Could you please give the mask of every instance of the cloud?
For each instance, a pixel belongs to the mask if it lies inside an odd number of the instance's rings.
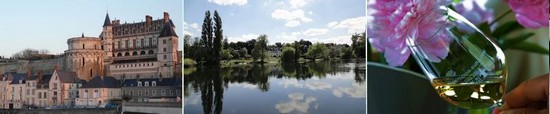
[[[338,22],[331,22],[327,24],[328,29],[329,28],[332,28],[338,24]]]
[[[275,4],[279,5],[284,5],[286,4],[282,1],[280,1]]]
[[[279,9],[277,9],[271,14],[272,18],[273,18],[277,20],[284,20],[288,22],[285,25],[285,26],[290,27],[294,27],[300,25],[302,22],[305,23],[311,22],[313,20],[310,18],[305,16],[305,12],[301,9],[291,10]]]
[[[303,34],[307,36],[317,36],[326,34],[328,31],[327,29],[309,29],[303,32]]]
[[[246,83],[232,83],[228,85],[229,87],[234,88],[232,87],[237,87],[249,89],[255,89],[259,88],[255,85]]]
[[[281,103],[276,104],[275,107],[280,113],[289,113],[295,110],[302,113],[307,113],[308,109],[310,106],[310,104],[318,100],[317,99],[316,97],[308,97],[304,99],[305,95],[302,93],[292,93],[287,96],[291,99],[289,101]]]
[[[208,0],[208,2],[213,3],[224,6],[227,5],[235,5],[242,6],[247,4],[248,3],[247,0]]]
[[[287,27],[295,27],[301,25],[300,22],[301,21],[291,20],[293,21],[289,21],[284,25]]]
[[[350,44],[352,43],[351,39],[351,35],[344,35],[340,36],[332,37],[321,40],[323,42],[329,42],[339,44]]]
[[[362,84],[353,83],[352,86],[353,87],[340,87],[336,89],[333,90],[333,95],[335,95],[337,97],[341,97],[344,95],[341,93],[344,93],[348,95],[353,98],[365,98],[366,96],[366,87]]]
[[[293,42],[299,40],[301,34],[302,36],[302,33],[300,32],[284,33],[284,32],[279,35],[274,37],[279,40],[276,41],[285,42],[289,42],[287,43]]]
[[[190,32],[186,30],[184,30],[184,34],[188,35],[193,36],[193,33]]]
[[[194,29],[199,32],[201,31],[201,27],[196,23],[192,23],[194,24],[190,24],[190,27]]]
[[[323,90],[328,89],[332,87],[329,83],[321,82],[310,82],[312,83],[307,83],[306,85],[309,89],[314,90]]]
[[[306,5],[307,5],[307,0],[290,0],[289,2],[292,8],[300,8]]]
[[[347,19],[340,22],[337,25],[333,26],[333,28],[338,29],[347,29],[348,33],[360,33],[365,32],[366,22],[366,17],[364,16],[360,17],[359,17]],[[332,22],[328,24],[330,25]]]
[[[228,37],[228,41],[231,42],[235,42],[242,41],[244,42],[252,39],[256,39],[259,35],[253,34],[242,34],[241,36],[235,37]]]
[[[309,11],[308,14],[313,15],[313,12],[311,11]]]

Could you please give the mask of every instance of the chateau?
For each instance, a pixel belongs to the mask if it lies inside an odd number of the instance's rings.
[[[95,106],[104,105],[111,100],[121,100],[124,96],[128,96],[130,100],[134,101],[145,102],[141,99],[171,99],[175,101],[181,94],[181,83],[174,83],[181,80],[181,52],[178,52],[178,36],[175,31],[175,26],[168,13],[164,12],[162,18],[154,20],[147,14],[144,22],[132,23],[122,23],[117,19],[111,20],[107,13],[102,26],[102,31],[98,37],[90,37],[86,36],[74,37],[67,40],[68,49],[61,55],[53,59],[32,61],[20,60],[0,60],[0,90],[5,91],[0,93],[1,108],[21,108],[27,106],[36,106],[40,107],[59,106],[91,105]],[[135,96],[133,90],[125,90],[121,87],[132,87],[127,84],[135,81],[141,84],[142,80],[154,80],[155,85],[163,85],[149,87],[155,94],[151,95],[147,94],[141,96],[141,89],[139,96]],[[170,92],[170,94],[156,94],[157,90]],[[174,81],[160,81],[164,79]]]

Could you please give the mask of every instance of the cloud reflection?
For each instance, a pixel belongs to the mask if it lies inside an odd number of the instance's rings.
[[[296,80],[286,80],[280,83],[281,84],[282,84],[284,88],[294,87],[295,88],[306,88],[312,90],[324,90],[332,88],[332,85],[330,83],[322,82],[313,82],[301,83]]]
[[[315,97],[307,97],[306,99],[303,93],[299,93],[295,92],[297,93],[292,93],[287,96],[291,99],[287,102],[283,102],[283,103],[276,104],[275,108],[281,113],[289,113],[295,110],[302,113],[307,113],[310,103],[317,101],[317,98]]]
[[[333,90],[333,95],[335,95],[337,97],[341,97],[345,94],[344,93],[352,97],[353,98],[365,98],[366,96],[366,88],[364,84],[360,84],[354,83],[353,82],[352,87],[338,87],[338,88]]]

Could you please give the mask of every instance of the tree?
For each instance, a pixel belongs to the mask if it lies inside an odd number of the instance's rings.
[[[223,41],[223,49],[228,49],[229,47],[228,39],[226,35]],[[237,49],[238,49],[238,48],[237,47]]]
[[[264,33],[257,38],[257,43],[256,41],[254,47],[253,51],[253,55],[252,53],[254,59],[260,59],[260,62],[263,63],[264,63],[265,58],[269,57],[268,56],[267,47],[268,39],[267,41],[267,37]]]
[[[223,49],[221,53],[221,59],[225,60],[229,60],[229,59],[233,58],[232,53],[231,55],[232,50],[228,49]]]
[[[336,45],[331,45],[333,46],[330,46],[328,55],[330,59],[331,58],[334,59],[334,58],[338,58],[340,56],[340,52],[338,51],[340,51]]]
[[[294,58],[295,60],[293,61],[298,61],[301,56],[301,52],[302,53],[300,48],[300,44],[296,41],[295,41],[293,46],[294,46],[295,51]]]
[[[351,39],[352,41],[352,49],[355,55],[359,58],[365,58],[366,56],[366,51],[365,53],[366,49],[365,50],[366,46],[366,33],[364,32],[361,34],[356,34],[352,35]]]
[[[327,48],[324,44],[320,43],[316,43],[314,44],[310,47],[309,48],[306,54],[308,57],[314,61],[316,60],[314,59],[322,58],[326,58],[328,56],[328,52]]]
[[[191,54],[189,53],[190,51],[190,43],[189,41],[191,37],[189,34],[185,34],[184,37],[184,58],[189,58]]]
[[[203,22],[201,34],[201,45],[202,45],[200,50],[196,50],[198,51],[207,52],[212,52],[212,31],[213,31],[211,19],[210,15],[210,11],[206,11],[205,13],[205,17]],[[207,63],[213,62],[213,58],[211,55],[211,53],[196,53],[195,52],[196,56],[200,56],[199,59],[199,61],[203,59],[206,60]],[[197,62],[200,63],[202,62]]]
[[[283,47],[282,53],[281,58],[280,56],[281,61],[286,62],[291,62],[296,60],[295,57],[295,49],[292,47],[287,46]]]
[[[214,18],[215,25],[213,29],[214,29],[214,34],[213,49],[213,63],[215,64],[219,64],[220,58],[220,54],[222,50],[222,43],[223,35],[222,22],[221,18],[218,13],[215,9],[214,16],[213,20]]]
[[[341,59],[349,59],[353,58],[353,52],[351,48],[346,46],[342,46],[344,47],[340,48],[340,53]]]

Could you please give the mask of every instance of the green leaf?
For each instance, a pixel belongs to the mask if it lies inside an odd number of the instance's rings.
[[[490,35],[492,36],[496,39],[498,39],[502,37],[500,36],[504,36],[516,30],[518,30],[524,28],[524,27],[520,25],[517,21],[510,21],[512,22],[507,22],[496,28],[494,32]]]
[[[483,22],[485,23],[482,23],[478,25],[477,25],[480,30],[485,34],[491,34],[491,30],[488,22]]]
[[[521,35],[515,38],[510,39],[502,40],[503,41],[501,46],[504,50],[505,49],[513,45],[523,42],[527,39],[536,34],[534,33],[527,33],[522,35]]]
[[[463,0],[453,0],[453,3],[459,3]]]
[[[543,54],[547,54],[547,55],[549,54],[549,50],[535,43],[526,42],[523,42],[510,46],[511,49],[515,49],[520,50],[531,52]]]

